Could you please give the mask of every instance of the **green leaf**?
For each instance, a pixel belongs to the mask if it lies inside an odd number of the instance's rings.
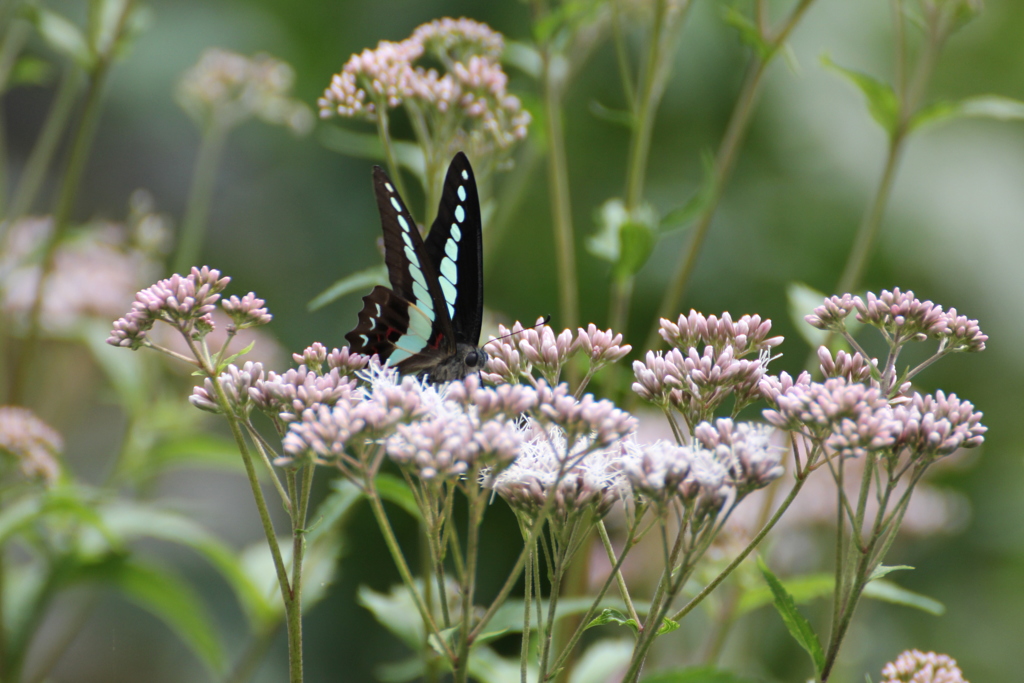
[[[636,620],[628,617],[620,610],[612,608],[605,608],[601,613],[589,622],[585,628],[588,629],[597,626],[612,624],[631,627],[635,635],[639,633],[639,626]]]
[[[656,240],[656,234],[652,224],[631,221],[622,225],[619,232],[620,244],[620,258],[613,270],[615,277],[621,280],[634,276],[645,264],[653,251]]]
[[[319,126],[318,131],[319,141],[327,149],[349,156],[383,162],[386,158],[383,145],[376,133],[361,133],[338,126]],[[425,178],[425,159],[421,148],[413,143],[393,140],[391,144],[395,154],[397,163],[408,170],[422,182]]]
[[[825,655],[820,643],[810,624],[797,609],[793,598],[786,590],[782,583],[769,569],[762,557],[758,556],[758,566],[773,595],[773,603],[792,637],[805,649],[811,658],[816,672],[820,673],[824,667]]]
[[[676,670],[659,672],[642,679],[642,683],[751,683],[749,679],[739,677],[727,671],[718,669],[712,666],[702,666]]]
[[[125,11],[132,11],[127,6],[127,0],[90,0],[87,24],[87,30],[90,47],[94,54],[101,55],[112,54],[115,44],[128,21],[126,16],[122,21],[122,16]]]
[[[88,491],[74,486],[60,486],[60,487],[30,494],[5,507],[0,514],[0,546],[25,529],[44,519],[50,522],[64,515],[81,524],[83,523],[97,530],[106,541],[109,548],[121,548],[120,539],[108,529],[97,510],[95,501],[88,495]]]
[[[967,98],[956,102],[939,102],[923,108],[914,115],[910,123],[910,129],[914,130],[930,125],[934,125],[965,118],[984,118],[1002,121],[1017,121],[1024,120],[1024,102],[1012,98],[996,95],[985,95]]]
[[[864,587],[863,596],[892,603],[913,607],[934,615],[941,615],[945,610],[944,606],[936,600],[913,592],[885,580],[873,580]],[[834,578],[831,574],[815,573],[790,578],[782,583],[797,605],[806,604],[815,599],[829,596],[833,593]],[[772,599],[772,593],[768,588],[745,591],[737,608],[737,614],[743,614],[768,604]],[[898,568],[886,568],[892,572]]]
[[[731,6],[726,6],[723,12],[723,18],[726,24],[736,29],[742,42],[754,49],[761,63],[768,62],[774,55],[777,49],[772,44],[764,39],[761,32],[754,22],[735,7]]]
[[[212,620],[203,603],[192,588],[173,574],[159,567],[135,561],[123,561],[104,566],[102,570],[95,578],[113,585],[128,598],[166,623],[200,658],[214,674],[224,670],[224,652]]]
[[[137,414],[147,406],[151,395],[146,370],[146,358],[144,354],[124,348],[111,346],[105,342],[111,327],[109,322],[94,321],[81,328],[79,338],[88,348],[93,358],[102,370],[116,392],[121,406],[131,415]]]
[[[874,580],[864,587],[863,596],[875,599],[915,608],[935,616],[940,616],[945,613],[946,608],[942,603],[934,599],[906,589],[886,580]]]
[[[879,564],[870,574],[867,580],[869,582],[879,579],[894,571],[899,571],[914,570],[914,567],[908,565],[888,566]]]
[[[658,636],[666,634],[678,629],[681,625],[679,623],[666,617],[663,620],[661,625],[655,634]]]
[[[377,285],[386,285],[388,281],[387,268],[382,264],[356,272],[337,281],[326,290],[311,300],[307,306],[308,311],[314,311],[348,294],[367,290]]]
[[[244,348],[221,361],[221,362],[218,368],[218,372],[222,372],[226,370],[228,366],[239,358],[249,353],[255,347],[256,341],[254,340]]]
[[[840,66],[831,60],[828,55],[823,55],[821,61],[824,66],[843,76],[857,87],[862,93],[866,99],[869,112],[890,137],[895,133],[897,127],[899,115],[899,104],[897,96],[891,86],[867,74]]]
[[[10,88],[22,85],[43,85],[51,81],[55,69],[49,62],[30,55],[23,55],[15,62],[5,87]]]
[[[788,307],[791,320],[800,335],[809,345],[813,350],[825,344],[829,335],[828,331],[819,329],[811,325],[805,320],[805,316],[809,314],[827,298],[824,294],[801,282],[792,282],[787,285],[787,295]]]
[[[598,119],[610,123],[622,126],[628,129],[632,129],[635,124],[635,120],[633,116],[629,111],[617,110],[612,109],[605,106],[596,100],[591,100],[588,107],[591,114]]]
[[[405,481],[398,477],[385,473],[378,475],[375,481],[376,488],[382,499],[397,505],[415,519],[422,521],[422,516],[412,492]]]
[[[542,75],[543,65],[543,58],[537,48],[527,43],[506,39],[504,51],[501,60],[504,64],[513,66],[535,79],[539,80]]]
[[[233,550],[192,520],[176,512],[160,508],[155,505],[120,501],[100,508],[100,515],[108,529],[126,542],[147,538],[157,539],[191,548],[204,557],[217,569],[233,590],[243,610],[254,625],[265,626],[275,617],[275,611],[268,603],[260,586],[253,582]],[[93,534],[84,534],[80,540],[84,549],[95,548],[92,552],[97,553],[100,540]]]
[[[26,16],[50,47],[59,54],[69,57],[79,65],[83,70],[91,71],[95,58],[84,35],[76,25],[61,15],[50,10],[38,7],[26,7]]]
[[[510,632],[522,632],[524,607],[522,599],[511,599],[503,603],[489,623],[490,629],[500,629]],[[570,598],[560,597],[556,609],[556,622],[567,617],[581,615],[587,612],[593,604],[593,599],[588,597]],[[636,608],[641,610],[641,604],[637,603]],[[618,611],[621,615],[624,605]]]
[[[788,578],[782,583],[796,604],[805,604],[817,598],[831,595],[833,590],[834,578],[831,574],[821,573],[816,573]],[[773,601],[773,594],[769,586],[745,591],[737,606],[737,614],[743,614],[767,605]]]
[[[597,215],[598,231],[587,239],[588,250],[594,255],[613,264],[613,275],[620,280],[634,275],[646,262],[653,250],[658,221],[656,213],[649,205],[643,204],[629,211],[621,199],[614,198],[604,202]]]
[[[236,442],[229,437],[213,433],[189,432],[180,434],[172,434],[155,446],[144,463],[140,467],[141,473],[129,473],[129,476],[151,476],[168,470],[186,467],[238,472],[243,471],[243,464]],[[269,476],[265,467],[257,471],[263,477]]]
[[[601,639],[590,645],[576,663],[569,678],[570,683],[604,683],[609,680],[609,671],[624,671],[631,658],[635,643],[630,639],[619,639]]]
[[[413,598],[406,587],[402,585],[395,586],[390,593],[379,593],[364,585],[359,587],[357,594],[357,602],[372,613],[375,619],[411,649],[419,651],[423,643],[423,626]]]

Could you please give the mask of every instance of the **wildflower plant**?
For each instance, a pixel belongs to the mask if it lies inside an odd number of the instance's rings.
[[[139,3],[91,0],[83,30],[50,9],[27,4],[0,26],[9,63],[20,49],[20,29],[31,27],[66,65],[55,103],[0,222],[0,313],[12,377],[0,418],[0,521],[20,550],[0,555],[0,604],[7,610],[0,633],[0,680],[43,680],[54,663],[26,664],[47,606],[64,587],[100,576],[162,617],[200,655],[213,677],[239,683],[250,678],[283,622],[287,634],[289,683],[303,681],[302,613],[322,597],[340,555],[336,523],[360,499],[368,503],[403,585],[366,605],[417,653],[403,675],[434,681],[520,681],[581,681],[581,655],[612,650],[595,627],[621,625],[634,639],[610,655],[602,675],[633,683],[646,674],[654,643],[671,635],[691,613],[748,563],[812,476],[835,482],[835,560],[829,633],[822,641],[763,556],[758,565],[778,610],[823,683],[830,680],[860,599],[896,568],[883,565],[918,488],[935,463],[984,441],[986,428],[973,404],[949,392],[918,390],[920,375],[947,355],[983,351],[988,340],[976,320],[898,289],[856,296],[906,140],[925,123],[967,115],[1024,116],[1004,99],[925,104],[923,94],[945,40],[981,7],[973,0],[897,0],[895,85],[825,62],[860,88],[888,139],[886,167],[836,291],[805,319],[829,341],[815,349],[817,373],[772,373],[783,340],[761,316],[678,314],[680,302],[738,156],[767,69],[815,0],[800,0],[772,22],[763,2],[725,15],[750,51],[748,71],[719,147],[692,199],[662,214],[645,193],[655,121],[692,3],[687,0],[531,3],[532,32],[517,42],[470,18],[441,18],[348,58],[317,101],[320,117],[376,129],[365,135],[337,126],[323,130],[327,147],[385,160],[399,191],[410,174],[422,185],[428,211],[438,205],[446,164],[456,150],[472,156],[486,195],[496,172],[520,162],[527,177],[545,156],[561,325],[499,325],[487,345],[485,371],[442,386],[401,375],[378,359],[315,342],[293,356],[290,369],[257,354],[272,344],[261,334],[274,319],[256,293],[228,294],[231,279],[208,267],[197,267],[219,161],[229,132],[251,118],[304,135],[314,126],[310,107],[291,96],[296,73],[275,57],[209,49],[178,81],[175,100],[200,130],[201,141],[181,230],[167,271],[169,223],[143,194],[134,194],[126,224],[71,220],[110,70],[145,22]],[[589,252],[609,265],[606,325],[581,322],[564,105],[573,78],[605,39],[613,45],[623,97],[620,111],[593,102],[592,112],[629,130],[623,194],[603,202]],[[253,496],[265,541],[261,553],[228,549],[195,522],[143,500],[164,467],[151,445],[204,431],[211,414],[226,423]],[[85,486],[63,462],[66,438],[31,408],[43,340],[81,344],[107,376],[127,417],[124,441],[105,483]],[[183,543],[206,556],[235,590],[251,630],[243,656],[228,670],[216,632],[193,590],[164,569],[141,559],[131,543],[143,537]],[[694,223],[668,283],[646,345],[626,343],[635,281],[664,232]],[[507,505],[518,527],[515,558],[486,599],[481,588],[488,513]],[[962,673],[949,656],[906,651],[881,671],[886,683],[963,683]],[[64,133],[68,151],[48,214],[30,216]],[[422,562],[411,561],[395,530],[395,514],[412,515],[423,534]],[[193,371],[188,402],[179,394],[182,377],[126,351],[151,350]],[[757,528],[739,540],[727,537],[728,524],[762,499]],[[505,660],[487,643],[505,634],[520,634],[518,661]],[[672,437],[649,441],[640,418],[648,407]],[[524,102],[542,105],[543,140],[528,145],[533,115]],[[635,563],[657,575],[649,593],[630,579]],[[317,473],[335,478],[319,507],[313,484]],[[258,568],[271,568],[277,596],[266,598]],[[911,14],[924,30],[915,50],[904,22]],[[729,606],[715,624],[723,635],[739,612]],[[337,298],[355,281],[349,277],[317,302]],[[120,313],[103,344],[94,329]],[[507,207],[484,203],[484,222]],[[4,93],[12,86],[10,68],[0,73]],[[602,566],[586,572],[596,549]]]

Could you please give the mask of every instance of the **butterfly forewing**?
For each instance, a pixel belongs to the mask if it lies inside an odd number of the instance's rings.
[[[375,354],[392,365],[397,365],[405,372],[420,370],[455,352],[455,336],[434,263],[429,256],[415,223],[386,173],[378,167],[374,168],[374,186],[384,234],[385,258],[391,289],[379,286],[366,296],[357,327],[345,336],[353,350]]]
[[[445,180],[437,216],[425,241],[426,252],[437,275],[446,313],[451,320],[456,342],[478,345],[483,309],[482,241],[480,205],[473,171],[466,156],[460,151],[450,164]]]

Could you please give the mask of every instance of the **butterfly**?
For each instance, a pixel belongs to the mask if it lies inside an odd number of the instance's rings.
[[[460,152],[453,159],[447,172],[436,218],[425,240],[390,179],[382,168],[374,166],[373,182],[383,230],[385,259],[391,288],[378,285],[365,297],[356,327],[344,336],[353,351],[378,357],[404,374],[416,374],[437,383],[460,379],[483,368],[489,357],[479,345],[483,306],[482,242],[479,200],[473,171],[465,154]]]

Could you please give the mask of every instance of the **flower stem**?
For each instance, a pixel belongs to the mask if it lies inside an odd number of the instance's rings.
[[[554,227],[560,309],[563,327],[575,329],[579,323],[578,279],[576,267],[574,237],[565,143],[562,101],[566,77],[569,67],[565,58],[548,47],[544,53],[543,80],[543,91],[549,149],[549,184],[553,223]]]
[[[787,496],[771,518],[751,541],[733,560],[727,567],[723,570],[681,609],[670,618],[674,621],[680,621],[722,583],[747,557],[760,543],[775,525],[786,511],[806,481],[807,474],[802,477],[798,477]]]
[[[193,266],[198,264],[207,223],[207,219],[216,182],[216,175],[227,139],[228,127],[215,117],[204,126],[196,160],[181,230],[181,236],[177,246],[172,271],[176,273],[186,273]]]
[[[42,129],[24,168],[13,195],[8,225],[16,221],[22,216],[31,211],[43,182],[47,170],[50,166],[60,140],[67,126],[82,81],[82,71],[74,64],[66,64],[57,91]]]
[[[453,663],[456,657],[446,643],[432,615],[419,592],[416,588],[415,581],[392,529],[378,491],[374,485],[372,479],[368,479],[363,488],[389,551],[403,581],[409,590],[426,629],[436,638],[439,645],[445,649],[444,655]]]
[[[27,329],[19,360],[16,365],[10,394],[14,403],[23,403],[28,380],[34,370],[35,358],[38,352],[42,313],[48,281],[54,267],[57,248],[68,229],[70,218],[86,163],[93,143],[101,109],[103,91],[113,62],[114,48],[118,42],[116,38],[110,41],[111,48],[105,53],[97,55],[90,76],[81,116],[71,141],[70,153],[53,215],[53,228],[42,249],[43,254],[38,282],[29,315]],[[134,0],[128,0],[123,6],[113,36],[120,36],[133,9]]]

